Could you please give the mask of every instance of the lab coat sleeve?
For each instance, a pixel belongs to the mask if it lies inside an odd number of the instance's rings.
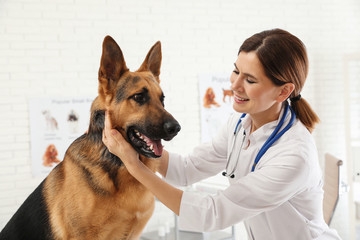
[[[233,119],[230,117],[227,123],[222,126],[215,137],[213,138],[211,142],[202,144],[195,148],[191,154],[184,156],[173,153],[169,153],[169,161],[166,179],[171,184],[179,186],[187,186],[206,178],[215,175],[225,168],[226,164],[228,141],[228,123]]]
[[[231,226],[236,223],[264,212],[269,211],[279,206],[290,199],[296,194],[304,190],[310,169],[304,157],[293,153],[295,151],[290,149],[287,153],[283,153],[275,158],[267,164],[242,178],[223,191],[214,196],[203,196],[190,192],[184,192],[181,202],[179,218],[179,224],[181,229],[192,231],[212,231],[222,229]],[[296,152],[301,151],[301,149],[296,149]]]

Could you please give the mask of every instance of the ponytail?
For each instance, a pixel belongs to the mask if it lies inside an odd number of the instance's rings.
[[[290,98],[290,105],[293,109],[296,115],[296,116],[308,130],[311,134],[315,128],[315,125],[321,121],[315,112],[311,107],[307,101],[299,94],[298,97]]]

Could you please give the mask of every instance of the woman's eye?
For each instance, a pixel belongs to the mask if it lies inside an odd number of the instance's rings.
[[[234,73],[238,75],[239,73],[239,71],[235,69],[236,70],[233,70]]]
[[[246,81],[250,84],[252,84],[256,82],[254,81],[253,81],[248,78],[246,78]]]

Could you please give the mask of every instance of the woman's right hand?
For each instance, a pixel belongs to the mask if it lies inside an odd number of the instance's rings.
[[[105,114],[105,127],[104,127],[102,140],[105,145],[111,153],[119,157],[129,171],[135,167],[141,162],[139,159],[139,155],[135,150],[124,138],[120,132],[115,129],[112,129],[109,113],[107,111]]]

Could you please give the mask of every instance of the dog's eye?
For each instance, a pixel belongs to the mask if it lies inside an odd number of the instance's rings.
[[[144,104],[148,99],[147,95],[144,93],[140,93],[133,95],[132,99],[133,98],[136,102],[140,104]]]
[[[142,93],[140,94],[135,94],[134,96],[134,100],[138,102],[144,102],[145,100],[145,99]]]
[[[141,92],[136,93],[130,96],[129,99],[131,99],[138,103],[138,104],[142,105],[149,101],[150,99],[148,92],[148,89],[144,88],[143,88]]]

